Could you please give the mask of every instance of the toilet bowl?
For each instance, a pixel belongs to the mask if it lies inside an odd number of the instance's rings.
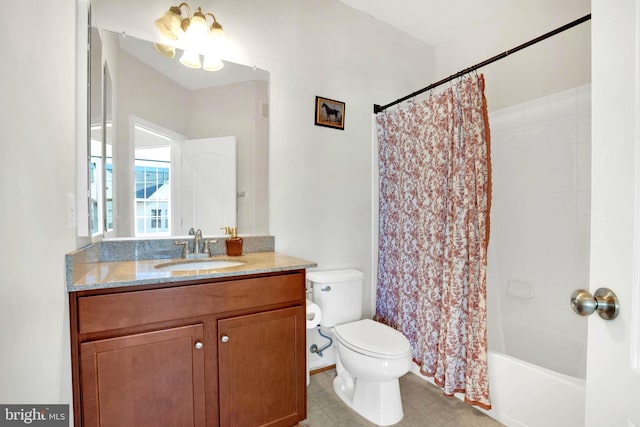
[[[358,413],[370,421],[382,426],[394,424],[404,418],[398,379],[410,370],[412,352],[409,342],[402,334],[387,326],[367,319],[334,327],[334,333],[338,348],[336,359],[336,367],[337,375],[333,383],[334,390],[342,400]]]
[[[412,357],[412,350],[408,339],[401,333],[387,326],[369,319],[360,319],[362,315],[361,305],[363,276],[361,272],[350,269],[308,273],[307,278],[313,287],[314,301],[323,313],[321,325],[330,329],[336,343],[336,377],[333,383],[334,391],[344,402],[363,417],[376,424],[383,426],[394,424],[404,418],[398,379],[409,371]]]

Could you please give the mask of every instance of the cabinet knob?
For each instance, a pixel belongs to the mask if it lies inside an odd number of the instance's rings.
[[[221,340],[221,342],[226,343],[229,341],[229,337],[226,335],[222,335]]]
[[[204,345],[203,344],[201,341],[197,341],[195,344],[195,349],[199,350],[203,348]]]

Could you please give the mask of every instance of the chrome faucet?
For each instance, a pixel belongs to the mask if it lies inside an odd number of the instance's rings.
[[[177,241],[174,242],[175,245],[183,245],[182,258],[190,259],[199,258],[205,258],[211,256],[210,244],[214,243],[218,243],[216,239],[205,239],[204,244],[201,251],[200,243],[203,239],[202,232],[200,229],[196,230],[193,228],[189,228],[189,234],[194,236],[193,244],[193,248],[191,253],[189,253],[189,241],[185,240]]]
[[[194,239],[194,243],[193,254],[200,254],[200,242],[202,238],[202,233],[200,229],[198,229],[195,233]]]

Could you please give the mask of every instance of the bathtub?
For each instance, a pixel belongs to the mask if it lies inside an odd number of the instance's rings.
[[[583,427],[585,407],[585,381],[546,369],[503,354],[489,351],[488,357],[490,384],[490,393],[492,404],[492,410],[481,410],[491,417],[510,427]],[[432,383],[433,379],[420,375],[418,366],[413,363],[411,372]],[[460,394],[455,396],[464,400],[464,396]]]

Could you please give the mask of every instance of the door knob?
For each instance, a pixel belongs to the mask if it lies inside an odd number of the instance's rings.
[[[593,296],[589,291],[580,289],[573,292],[571,296],[571,305],[575,313],[583,316],[587,316],[597,311],[600,317],[605,320],[613,320],[618,316],[620,308],[618,299],[614,292],[607,288],[598,288]]]
[[[200,341],[196,341],[195,344],[195,349],[199,350],[203,348],[203,343]]]
[[[222,335],[221,340],[222,343],[227,343],[229,341],[229,337],[226,335]]]

